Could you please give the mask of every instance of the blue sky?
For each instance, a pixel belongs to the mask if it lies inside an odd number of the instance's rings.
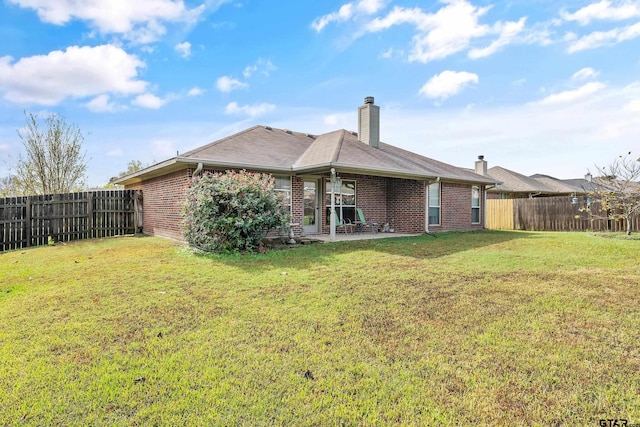
[[[357,108],[366,96],[373,96],[381,109],[381,140],[456,166],[471,167],[481,153],[491,166],[500,166],[526,174],[542,173],[562,178],[576,178],[630,151],[640,155],[640,1],[599,0],[425,1],[378,0],[330,1],[187,0],[0,0],[0,176],[5,176],[22,148],[16,130],[24,125],[24,110],[38,114],[59,113],[86,132],[89,185],[100,186],[124,169],[130,160],[159,161],[257,124],[317,134],[341,128],[357,130]]]

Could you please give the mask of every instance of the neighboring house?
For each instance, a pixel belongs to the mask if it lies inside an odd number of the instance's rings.
[[[181,239],[182,203],[193,176],[206,171],[242,170],[270,173],[276,178],[276,190],[284,193],[292,216],[293,231],[297,235],[329,233],[331,226],[330,218],[331,194],[334,194],[335,208],[339,219],[353,222],[357,220],[356,208],[362,209],[368,221],[384,224],[389,223],[398,233],[418,233],[457,230],[476,230],[484,228],[484,210],[485,186],[493,184],[494,179],[422,156],[380,141],[380,111],[372,96],[358,110],[359,133],[339,129],[319,136],[264,126],[255,126],[235,134],[115,180],[129,189],[142,189],[145,233]]]
[[[588,182],[585,180],[560,180],[547,175],[536,174],[529,177],[502,167],[497,166],[488,168],[487,161],[480,155],[475,163],[475,172],[492,179],[496,184],[487,190],[487,198],[492,199],[507,199],[540,197],[563,196],[573,196],[586,194],[589,190]]]

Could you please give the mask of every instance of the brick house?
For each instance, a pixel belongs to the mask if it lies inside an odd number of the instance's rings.
[[[332,225],[330,212],[332,195],[338,219],[353,222],[357,220],[356,208],[361,208],[368,220],[382,225],[387,223],[399,233],[418,233],[458,230],[476,230],[484,228],[485,187],[495,183],[493,179],[404,150],[379,140],[380,111],[372,96],[358,110],[358,133],[340,129],[319,136],[266,126],[256,126],[115,180],[128,189],[142,189],[144,213],[143,232],[150,234],[182,240],[181,223],[184,193],[194,176],[205,171],[244,170],[269,173],[276,177],[276,191],[284,192],[292,215],[293,230],[296,235],[330,234]]]

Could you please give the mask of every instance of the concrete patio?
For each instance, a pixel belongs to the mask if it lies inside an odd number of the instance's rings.
[[[335,242],[344,241],[369,240],[374,239],[379,239],[399,237],[407,237],[421,235],[421,234],[386,233],[380,232],[378,233],[366,232],[360,233],[336,233]],[[332,242],[329,234],[307,234],[301,239],[316,240],[326,243]]]

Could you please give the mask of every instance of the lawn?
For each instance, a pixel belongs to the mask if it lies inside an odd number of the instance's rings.
[[[148,237],[111,238],[0,254],[0,425],[40,426],[261,425],[599,425],[599,419],[627,419],[629,423],[640,423],[640,240],[607,239],[583,233],[477,232],[304,246],[260,255],[230,256],[199,255],[171,241]]]

